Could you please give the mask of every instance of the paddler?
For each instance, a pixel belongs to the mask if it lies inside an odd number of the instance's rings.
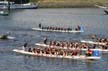
[[[79,25],[77,26],[78,30],[81,30],[81,27]]]
[[[72,53],[72,56],[77,56],[78,54],[78,50],[74,50]]]
[[[94,33],[91,37],[92,39],[96,39],[97,37],[96,33],[95,35]]]
[[[27,49],[27,47],[28,43],[26,41],[23,46],[23,50],[26,51]]]
[[[86,56],[92,56],[93,52],[92,50],[88,49],[86,52]]]
[[[43,42],[45,43],[43,44],[47,44],[47,37],[45,37]]]
[[[40,29],[42,27],[40,22],[39,27]]]

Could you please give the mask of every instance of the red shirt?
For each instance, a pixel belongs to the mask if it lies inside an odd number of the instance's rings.
[[[94,52],[92,50],[88,50],[88,53],[92,54]]]

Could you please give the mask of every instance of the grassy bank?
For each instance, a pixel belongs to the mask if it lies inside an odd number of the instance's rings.
[[[95,4],[106,6],[108,6],[108,0],[32,0],[32,2],[35,2],[39,4],[39,7],[44,8],[79,8],[84,7],[82,8],[87,7],[94,7]]]

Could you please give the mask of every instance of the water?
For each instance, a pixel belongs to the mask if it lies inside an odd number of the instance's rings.
[[[46,9],[28,10],[12,11],[10,15],[8,16],[0,16],[0,34],[4,34],[7,32],[11,32],[10,36],[16,37],[16,39],[14,40],[0,41],[0,71],[108,71],[108,55],[106,55],[102,56],[102,59],[95,61],[76,60],[65,59],[61,59],[40,57],[31,57],[18,54],[12,52],[11,50],[15,48],[16,48],[20,49],[22,45],[23,45],[25,41],[29,42],[29,46],[32,47],[37,47],[33,44],[37,42],[42,42],[43,38],[43,37],[47,36],[49,40],[66,40],[64,41],[73,40],[78,40],[87,37],[92,34],[96,34],[100,36],[107,37],[108,35],[107,30],[108,32],[107,24],[108,26],[108,15],[104,15],[106,14],[100,9],[84,8],[75,8],[73,9],[69,8],[66,9]],[[84,26],[86,32],[77,34],[61,33],[42,32],[40,32],[31,30],[31,28],[36,27],[38,27],[39,22],[40,23],[42,23],[42,25],[66,27],[70,27],[74,28],[78,25],[80,25]]]

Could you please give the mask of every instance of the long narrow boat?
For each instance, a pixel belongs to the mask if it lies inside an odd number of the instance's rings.
[[[82,49],[76,48],[70,48],[58,46],[52,46],[45,44],[39,43],[35,43],[35,45],[43,47],[54,48],[58,49],[71,50],[78,50],[87,51],[89,49],[85,48],[80,48]],[[101,51],[103,50],[96,48],[98,49],[90,49],[94,51],[96,50]]]
[[[46,54],[40,53],[39,54],[37,53],[25,51],[23,50],[13,49],[13,53],[14,52],[26,55],[39,56],[53,58],[60,58],[73,59],[90,59],[97,60],[101,58],[100,56],[90,56],[88,57],[84,55],[74,56],[69,56],[57,55]]]
[[[106,9],[108,8],[104,6],[94,5],[97,7],[102,9]]]
[[[108,14],[108,9],[107,9],[103,11],[106,12],[104,13]]]
[[[78,50],[87,51],[89,49],[85,48],[80,48],[82,49],[76,48],[78,49],[74,48],[71,48],[67,47],[69,48],[65,47],[55,46],[51,46],[46,44],[40,43],[35,43],[35,45],[43,47],[47,47],[50,48],[48,47],[53,48],[61,49],[68,50]],[[91,48],[90,50],[94,51],[99,50],[97,51],[108,52],[108,49],[104,49],[96,48],[95,49]]]
[[[106,14],[108,14],[108,7],[103,6],[95,5],[97,7],[103,9]]]
[[[86,43],[99,45],[106,46],[107,46],[106,43],[97,42],[84,40],[81,40],[82,43]],[[101,49],[102,52],[108,52],[108,49]]]
[[[102,45],[106,46],[106,43],[98,42],[91,41],[87,40],[81,40],[82,43],[87,43],[91,44]]]
[[[81,30],[58,30],[46,29],[36,28],[32,28],[32,30],[40,31],[51,32],[61,32],[65,33],[63,32],[70,33],[77,33],[84,32],[84,29],[82,27]]]

